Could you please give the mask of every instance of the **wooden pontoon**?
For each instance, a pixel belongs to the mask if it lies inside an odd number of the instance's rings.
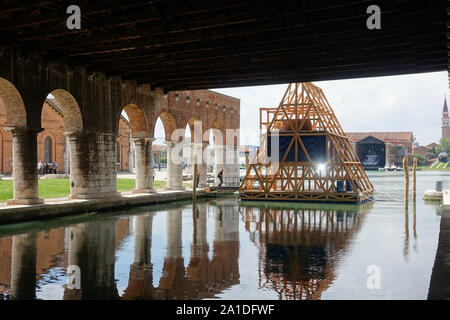
[[[255,158],[251,159],[246,169],[246,174],[240,186],[239,195],[242,200],[320,202],[353,203],[362,203],[373,199],[374,188],[363,168],[361,163],[348,140],[325,96],[320,88],[311,83],[295,83],[289,85],[278,108],[260,108],[261,147]]]

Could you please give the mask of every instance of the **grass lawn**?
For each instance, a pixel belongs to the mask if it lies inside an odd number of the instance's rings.
[[[69,196],[70,190],[69,179],[39,179],[38,185],[39,187],[39,198],[60,198]],[[0,180],[0,202],[4,202],[9,199],[13,198],[13,180]],[[131,179],[117,178],[117,190],[120,192],[129,191],[135,188],[135,180]],[[154,188],[157,189],[164,188],[166,185],[166,181],[162,181],[154,180]],[[182,184],[186,187],[190,185],[189,183]]]
[[[450,166],[444,167],[446,168],[432,167],[433,168],[428,167],[424,166],[426,167],[420,167],[422,170],[427,171],[450,171]]]

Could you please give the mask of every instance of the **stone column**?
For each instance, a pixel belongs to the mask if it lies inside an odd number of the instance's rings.
[[[201,154],[202,160],[200,164],[198,164],[199,170],[200,170],[199,183],[199,188],[204,188],[208,186],[207,181],[207,177],[208,167],[209,165],[204,157],[206,148],[209,146],[209,143],[202,143],[201,146]]]
[[[36,284],[36,258],[37,248],[36,243],[37,237],[37,233],[30,233],[13,236],[12,251],[11,278],[11,293],[12,299],[23,300],[32,300],[36,298],[35,290]]]
[[[185,172],[188,174],[193,174],[194,164],[194,160],[195,144],[193,143],[188,143],[190,144],[186,144],[186,145],[183,152],[183,156],[186,156],[187,160],[188,160],[186,170]]]
[[[70,145],[70,184],[71,190],[70,199],[101,199],[106,198],[119,197],[120,193],[117,190],[117,182],[115,158],[115,150],[116,134],[100,133],[78,134],[65,132],[65,135],[68,137]]]
[[[203,156],[205,148],[210,144],[207,143],[192,143],[191,145],[192,157],[191,156],[192,162],[192,167],[195,163],[197,164],[197,168],[200,172],[199,181],[199,185],[198,183],[199,188],[205,188],[207,185],[206,181],[207,175],[207,164]]]
[[[224,184],[226,186],[233,187],[237,187],[240,185],[239,172],[239,148],[235,146],[227,146],[225,160],[226,164],[225,165],[225,172],[224,177],[225,175]]]
[[[135,168],[135,148],[133,142],[132,144],[132,139],[130,139],[130,148],[128,164],[128,169],[129,173],[133,173]]]
[[[65,174],[69,174],[70,172],[70,146],[69,141],[67,137],[65,137],[64,140],[65,147],[64,148],[64,172]]]
[[[165,189],[170,190],[184,190],[183,184],[182,161],[182,142],[178,142],[166,141],[167,147],[167,185]]]
[[[222,186],[225,186],[226,176],[225,177],[226,172],[225,167],[225,146],[223,145],[215,145],[214,148],[214,158],[215,156],[214,170],[215,184],[218,185],[220,184],[220,180],[218,179],[218,175],[221,170],[223,169],[223,182]]]
[[[155,140],[152,138],[134,138],[133,140],[135,148],[135,152],[136,184],[136,189],[133,190],[133,193],[151,193],[156,191],[153,188],[152,151],[152,142]]]
[[[37,133],[42,130],[12,129],[12,142],[13,164],[13,187],[14,199],[6,201],[8,205],[23,205],[40,204],[44,203],[44,199],[39,199],[38,194],[38,180],[37,157]]]

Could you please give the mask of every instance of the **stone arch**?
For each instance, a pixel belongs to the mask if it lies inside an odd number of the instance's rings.
[[[177,128],[177,124],[175,116],[171,113],[167,111],[162,111],[156,118],[155,123],[153,127],[153,131],[154,130],[157,119],[160,118],[163,124],[165,133],[165,140],[170,142],[172,134]],[[153,134],[154,136],[154,131]]]
[[[201,122],[201,132],[196,134],[198,135],[197,139],[201,140],[203,136],[204,130],[203,131],[204,123],[204,122],[197,117],[195,116],[191,116],[193,117],[189,118],[185,126],[184,127],[185,129],[188,125],[190,131],[190,135],[192,140],[193,143],[194,141],[195,129],[194,125],[196,121]],[[202,142],[200,141],[195,141],[198,142]],[[185,135],[186,137],[186,134]]]
[[[26,128],[27,126],[27,118],[25,106],[22,99],[21,95],[12,83],[5,79],[0,77],[0,114],[3,114],[5,116],[5,120],[0,125],[5,127]]]
[[[131,132],[131,137],[136,138],[149,137],[149,130],[146,118],[142,108],[134,104],[127,104],[123,109],[127,115],[129,121]],[[120,114],[117,120],[118,124],[120,120]]]
[[[79,133],[83,131],[83,120],[80,108],[75,98],[67,91],[63,89],[55,89],[50,94],[56,99],[56,107],[60,108],[62,112],[64,121],[64,131],[74,133]]]
[[[204,137],[208,139],[211,131],[213,134],[213,144],[216,145],[221,145],[225,144],[225,131],[224,126],[221,122],[217,121],[215,121],[211,127],[204,131]]]

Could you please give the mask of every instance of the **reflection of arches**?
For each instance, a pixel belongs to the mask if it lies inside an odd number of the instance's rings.
[[[53,144],[54,146],[53,140],[50,136],[46,136],[44,140],[44,163],[48,163],[53,162]]]
[[[133,138],[142,137],[148,137],[148,128],[146,119],[143,110],[139,107],[133,104],[128,104],[123,109],[127,115],[130,125],[131,131],[131,135]],[[117,124],[120,120],[120,114],[118,119]]]
[[[160,118],[163,124],[165,133],[165,140],[170,142],[172,133],[177,129],[177,126],[175,117],[170,112],[164,111],[160,113],[158,117]],[[154,136],[154,131],[153,134]]]
[[[81,112],[78,104],[74,97],[67,91],[62,89],[57,89],[51,92],[51,93],[57,102],[57,107],[59,107],[63,113],[64,123],[64,130],[68,132],[72,132],[74,133],[83,131],[83,124]]]
[[[22,99],[19,93],[12,83],[3,78],[0,78],[0,114],[5,115],[6,120],[2,123],[0,125],[8,127],[20,127],[25,128],[27,125],[27,121],[26,110]]]

